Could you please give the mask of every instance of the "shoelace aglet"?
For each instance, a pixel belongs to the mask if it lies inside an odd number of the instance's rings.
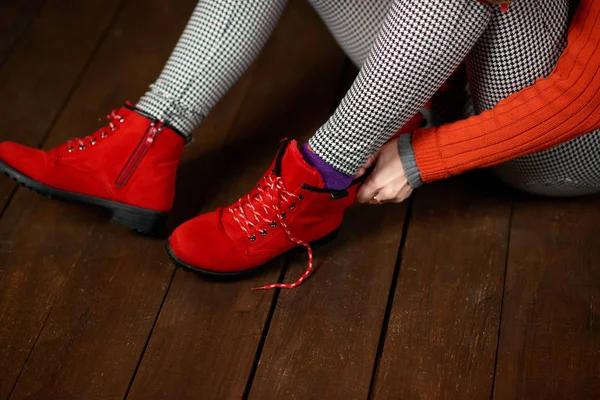
[[[296,282],[292,284],[274,284],[251,288],[251,291],[268,290],[277,289],[292,289],[298,286],[299,286],[299,282]]]

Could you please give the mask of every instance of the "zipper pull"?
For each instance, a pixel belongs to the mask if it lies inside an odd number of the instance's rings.
[[[164,125],[164,123],[160,121],[156,120],[156,121],[152,122],[148,130],[148,133],[146,134],[146,138],[144,142],[144,147],[148,148],[152,147],[155,139],[162,130]]]

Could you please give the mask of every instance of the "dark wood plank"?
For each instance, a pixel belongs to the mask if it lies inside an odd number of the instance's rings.
[[[500,341],[495,382],[494,399],[596,399],[600,397],[600,249],[598,245],[600,236],[600,195],[583,198],[562,200],[535,198],[524,199],[516,203],[512,225]]]
[[[38,17],[27,30],[0,70],[0,109],[5,110],[0,117],[0,121],[3,128],[0,132],[0,140],[11,140],[35,147],[39,146],[68,98],[79,77],[103,36],[122,0],[92,0],[88,1],[68,0],[48,0]],[[16,186],[11,180],[3,178],[0,182],[0,211]]]
[[[39,10],[46,0],[33,0],[29,1],[15,0],[5,0],[0,3],[0,66],[3,64],[11,50],[19,38],[23,33],[31,22],[37,17]]]
[[[249,399],[362,399],[367,398],[391,283],[403,229],[405,206],[388,205],[380,207],[359,206],[350,210],[337,240],[330,245],[315,251],[317,271],[307,283],[296,290],[284,291],[280,294]],[[293,281],[305,270],[307,259],[296,256],[286,275],[286,281]]]
[[[89,223],[84,219],[74,226],[81,213],[56,206],[40,208],[40,199],[25,191],[19,191],[14,198],[15,207],[5,213],[0,223],[0,399],[8,396],[49,312],[54,299],[55,290],[61,286],[71,266],[69,262],[78,258],[79,246],[89,228]],[[115,1],[70,2],[50,1],[16,47],[0,72],[0,105],[7,111],[0,116],[4,128],[0,133],[2,139],[12,138],[35,145],[39,143],[66,99],[79,74],[108,26],[119,2]],[[0,210],[15,186],[11,181],[3,177],[0,181]],[[57,237],[71,238],[55,248]],[[59,268],[55,268],[56,263],[71,259]]]
[[[334,244],[321,249],[314,249],[317,271],[313,280],[297,290],[283,292],[279,297],[268,335],[251,389],[250,398],[366,398],[379,339],[406,211],[404,206],[356,207],[349,212],[341,233]],[[342,84],[338,90],[337,101],[341,100],[357,75],[357,69],[347,59]],[[285,281],[293,281],[305,270],[307,260],[304,254],[293,258],[285,277]],[[366,264],[377,265],[377,271],[364,267]],[[337,382],[349,382],[343,386]]]
[[[0,222],[0,398],[4,399],[8,397],[51,309],[58,292],[81,253],[80,247],[89,230],[94,213],[76,207],[69,208],[56,205],[51,207],[43,206],[39,199],[24,190],[19,190],[13,199],[11,205]],[[57,247],[56,238],[70,238],[72,241],[64,241]]]
[[[29,192],[20,191],[7,210],[7,219],[19,214],[21,227],[12,232],[10,253],[15,254],[25,247],[31,232],[29,219],[49,214],[41,228],[45,230],[45,246],[29,248],[27,254],[7,260],[14,274],[35,275],[41,266],[28,264],[32,260],[52,258],[45,266],[47,275],[18,284],[9,281],[5,284],[21,296],[9,303],[22,319],[34,319],[39,311],[27,309],[20,301],[33,293],[38,301],[52,300],[52,310],[10,398],[122,398],[125,394],[173,274],[173,268],[164,255],[164,240],[144,238],[108,221],[105,214],[88,207],[49,201]],[[129,95],[136,99],[157,76],[195,6],[194,0],[179,3],[178,8],[157,0],[134,0],[129,2],[112,28],[77,90],[50,134],[46,147],[51,147],[73,136],[84,136],[98,127],[98,117],[119,106]],[[169,20],[170,30],[155,30],[165,20]],[[74,214],[74,218],[61,219],[65,214]],[[16,200],[28,198],[27,206]],[[56,236],[55,226],[63,229]],[[152,46],[141,45],[151,40]]]
[[[373,399],[434,399],[445,398],[468,399],[488,399],[491,393],[502,297],[510,214],[510,202],[488,191],[475,189],[479,184],[459,179],[424,187],[416,193],[414,208],[410,221],[384,347],[374,383]]]
[[[276,292],[251,292],[249,288],[277,280],[284,260],[280,258],[262,273],[247,280],[227,283],[206,281],[183,271],[177,272],[130,393],[130,399],[162,398],[185,399],[239,399],[243,395],[265,324]],[[257,62],[253,79],[235,120],[230,128],[228,143],[223,154],[214,158],[210,168],[219,174],[213,184],[202,188],[206,191],[204,211],[232,202],[252,187],[271,162],[280,138],[287,136],[295,137],[314,130],[326,117],[330,110],[344,57],[307,3],[293,0],[289,5],[269,44]]]

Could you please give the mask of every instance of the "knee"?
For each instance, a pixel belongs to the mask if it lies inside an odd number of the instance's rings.
[[[541,180],[529,180],[516,176],[509,177],[501,174],[494,173],[500,180],[509,186],[526,193],[538,196],[551,197],[574,197],[597,193],[600,193],[600,186],[585,184],[569,178],[549,180],[545,181]]]

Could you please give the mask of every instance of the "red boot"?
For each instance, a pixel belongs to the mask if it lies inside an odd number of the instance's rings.
[[[231,206],[201,215],[179,226],[170,237],[167,247],[168,253],[176,265],[214,277],[237,277],[246,274],[282,254],[299,246],[307,247],[309,254],[309,267],[299,280],[289,285],[269,285],[261,289],[270,289],[275,287],[292,288],[303,282],[312,271],[312,250],[309,244],[335,236],[342,222],[344,212],[355,200],[357,184],[347,190],[333,190],[325,189],[320,173],[305,162],[294,141],[284,140],[274,162],[253,190]]]
[[[107,126],[82,139],[74,139],[47,152],[10,142],[0,143],[0,170],[12,179],[34,191],[52,198],[78,201],[102,207],[111,211],[113,220],[142,233],[155,233],[162,228],[173,202],[176,172],[185,141],[182,137],[159,122],[142,115],[127,105],[107,116],[109,122]]]

